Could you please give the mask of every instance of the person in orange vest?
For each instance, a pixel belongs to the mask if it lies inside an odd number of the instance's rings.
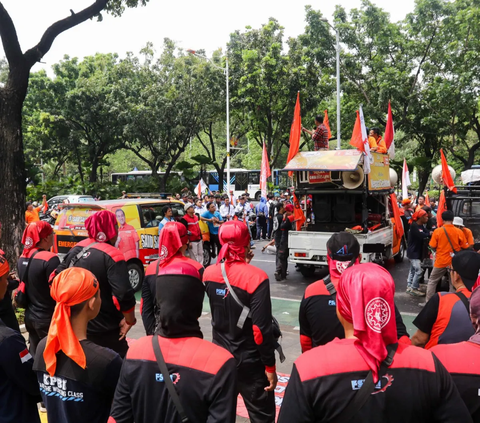
[[[415,209],[415,212],[419,211],[421,209],[425,206],[425,197],[422,195],[418,197],[417,201],[417,205]]]
[[[33,206],[31,202],[27,202],[26,206],[25,217],[25,221],[26,225],[40,220],[39,216],[39,212],[43,209],[44,212],[46,212],[48,208],[48,206],[46,200],[46,195],[43,195],[43,202],[41,206],[35,207]]]
[[[376,148],[376,152],[379,153],[386,154],[387,150],[385,142],[381,137],[379,128],[374,127],[370,130],[369,137],[369,143],[370,145],[375,144]],[[372,142],[370,139],[371,137],[373,140]]]
[[[458,217],[454,217],[453,222],[454,226],[462,231],[469,246],[469,248],[473,248],[475,242],[474,241],[473,235],[472,231],[464,226],[463,220],[462,218],[457,216]]]

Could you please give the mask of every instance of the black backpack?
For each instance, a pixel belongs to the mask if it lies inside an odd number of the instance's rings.
[[[269,205],[269,218],[272,219],[274,218],[276,209],[277,202],[276,201],[272,201]]]

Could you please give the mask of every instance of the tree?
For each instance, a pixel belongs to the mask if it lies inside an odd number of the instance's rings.
[[[20,46],[15,26],[3,3],[0,2],[0,35],[8,64],[8,75],[6,83],[0,90],[0,155],[1,159],[0,164],[0,187],[1,197],[0,220],[3,224],[3,247],[10,262],[14,262],[20,254],[21,239],[24,225],[25,195],[26,186],[25,161],[23,148],[22,125],[22,107],[27,93],[30,71],[34,64],[41,60],[50,49],[54,41],[58,35],[87,20],[100,15],[103,10],[116,16],[120,16],[126,7],[133,7],[146,4],[148,0],[96,0],[88,7],[77,13],[71,11],[71,15],[51,25],[45,32],[37,45],[24,52]]]

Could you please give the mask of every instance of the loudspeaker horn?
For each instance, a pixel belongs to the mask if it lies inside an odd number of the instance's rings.
[[[364,172],[362,168],[360,167],[356,167],[358,168],[354,171],[350,171],[342,172],[342,176],[343,186],[348,189],[353,189],[357,188],[363,184],[364,180]]]
[[[432,178],[437,184],[441,185],[443,184],[442,177],[442,164],[435,166],[433,170],[432,171]],[[456,174],[455,170],[450,166],[448,166],[450,173],[452,177],[452,180],[455,180]]]
[[[398,175],[396,171],[394,169],[390,168],[389,169],[389,176],[391,187],[395,187],[397,185],[398,181]]]

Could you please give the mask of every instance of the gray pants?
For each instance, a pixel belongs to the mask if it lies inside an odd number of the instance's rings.
[[[430,275],[427,285],[426,298],[426,302],[427,302],[435,295],[437,286],[439,282],[443,277],[447,271],[447,268],[441,268],[433,267],[433,269]]]
[[[190,247],[188,251],[190,258],[202,264],[203,264],[203,241],[201,240],[199,241],[190,243]]]

